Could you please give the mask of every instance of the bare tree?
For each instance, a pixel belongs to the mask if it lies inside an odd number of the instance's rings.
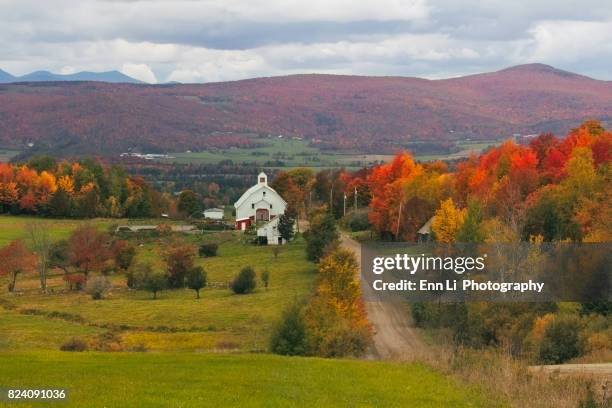
[[[46,286],[47,272],[49,261],[49,255],[51,246],[51,242],[49,233],[49,229],[47,224],[39,221],[35,221],[26,225],[26,231],[32,249],[35,253],[37,257],[37,263],[36,268],[39,274],[40,284],[41,291],[46,291]]]

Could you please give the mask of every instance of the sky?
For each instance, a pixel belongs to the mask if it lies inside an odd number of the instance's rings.
[[[0,0],[0,68],[15,75],[22,75],[37,70],[48,70],[58,73],[117,70],[148,83],[179,82],[210,82],[301,73],[414,76],[435,79],[496,70],[515,65],[537,62],[600,79],[612,80],[612,0],[356,0],[174,0]]]

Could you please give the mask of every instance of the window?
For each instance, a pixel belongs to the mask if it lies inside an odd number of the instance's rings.
[[[274,208],[273,207],[271,203],[270,205],[270,209]]]
[[[266,196],[266,192],[264,190],[263,194],[264,198]]]
[[[255,205],[253,202],[252,204],[252,209],[256,208],[255,207]]]
[[[264,183],[265,182],[265,178],[263,177],[262,177],[258,180],[260,180],[260,183]]]

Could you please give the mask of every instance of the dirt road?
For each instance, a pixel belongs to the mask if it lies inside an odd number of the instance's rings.
[[[528,368],[532,372],[539,372],[565,374],[591,374],[599,376],[609,376],[612,381],[612,363],[601,363],[597,364],[573,364],[532,366]]]
[[[414,326],[407,308],[407,304],[388,302],[365,300],[365,304],[368,318],[374,329],[374,345],[367,357],[373,359],[381,359],[398,361],[408,361],[422,358],[427,349],[417,330]],[[359,262],[361,258],[360,244],[346,235],[342,233],[341,242],[343,247],[354,252]],[[373,291],[368,285],[361,285],[364,293],[364,299],[373,299],[375,296],[367,296],[368,291]]]

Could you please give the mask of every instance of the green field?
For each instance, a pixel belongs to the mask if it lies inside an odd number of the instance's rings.
[[[308,296],[312,291],[316,274],[314,265],[305,259],[304,242],[301,238],[282,248],[276,259],[270,248],[242,243],[237,232],[221,232],[203,235],[154,238],[133,238],[138,246],[137,258],[161,265],[161,252],[172,240],[220,242],[218,257],[196,260],[207,272],[210,286],[202,291],[200,300],[188,289],[163,291],[155,301],[148,292],[127,290],[123,274],[111,275],[112,288],[104,300],[93,300],[84,292],[67,290],[60,271],[53,271],[48,281],[49,293],[40,293],[35,275],[21,276],[17,281],[17,293],[9,294],[6,289],[6,278],[0,278],[0,388],[68,388],[69,400],[53,406],[131,407],[150,406],[400,406],[421,407],[444,406],[462,407],[499,406],[474,387],[462,384],[423,365],[273,356],[266,353],[272,329],[288,304]],[[225,285],[244,265],[253,265],[258,273],[265,269],[270,271],[270,288],[259,288],[250,295],[234,295]],[[32,218],[4,216],[0,218],[0,246],[25,235],[23,228]],[[86,221],[62,220],[40,220],[49,224],[53,239],[66,238],[72,229]],[[87,341],[90,352],[59,352],[61,345],[74,338]],[[117,220],[90,220],[100,228],[107,228]],[[20,402],[17,407],[49,406]],[[0,395],[0,406],[17,406],[7,402]]]
[[[273,407],[302,406],[334,407],[340,406],[377,407],[437,407],[441,406],[464,407],[501,406],[487,401],[474,389],[457,383],[418,364],[401,364],[346,360],[332,360],[247,354],[137,353],[106,353],[21,352],[17,353],[0,353],[0,383],[5,388],[67,388],[68,401],[56,403],[52,406],[99,407],[186,407],[257,406]],[[30,404],[22,402],[3,405],[24,407],[47,406],[51,404]]]
[[[194,242],[212,241],[220,243],[218,257],[198,258],[196,263],[205,268],[210,286],[201,291],[201,299],[195,299],[195,292],[185,289],[160,292],[156,300],[151,299],[150,292],[127,290],[124,274],[111,275],[112,288],[104,300],[94,301],[83,291],[67,291],[61,270],[51,271],[48,281],[49,294],[41,294],[38,289],[38,281],[34,274],[22,276],[17,281],[17,294],[6,293],[6,278],[0,280],[0,300],[7,306],[0,317],[3,327],[12,334],[4,342],[0,339],[0,350],[14,347],[20,343],[19,333],[24,334],[31,348],[48,348],[49,337],[44,331],[28,330],[25,321],[34,321],[33,326],[44,316],[56,316],[52,321],[63,324],[55,333],[73,332],[87,339],[100,333],[91,328],[119,328],[118,333],[126,347],[143,346],[149,350],[213,350],[222,349],[252,351],[263,351],[267,349],[270,331],[287,305],[296,300],[303,299],[311,290],[316,274],[314,265],[305,259],[303,239],[299,239],[283,248],[275,259],[271,248],[241,243],[239,233],[226,232],[195,236],[176,236],[168,238],[150,239],[138,245],[137,259],[163,267],[160,253],[174,238]],[[258,274],[267,269],[270,274],[270,285],[268,289],[259,288],[252,294],[242,296],[232,294],[227,285],[244,266],[253,266]],[[1,217],[0,246],[25,233],[15,226],[28,221],[15,217]],[[79,221],[46,221],[51,223],[54,239],[65,238]],[[106,228],[109,220],[94,220],[95,225]],[[63,336],[61,341],[52,341],[54,349],[71,336]],[[85,330],[79,334],[79,323]],[[23,315],[34,312],[36,316]]]
[[[3,162],[9,162],[12,158],[20,153],[20,151],[13,150],[9,149],[0,148],[0,163]]]
[[[391,160],[393,156],[380,154],[367,154],[321,151],[320,149],[310,146],[307,141],[288,138],[270,138],[262,140],[265,146],[255,148],[234,148],[211,151],[176,153],[171,154],[172,158],[165,160],[180,163],[215,164],[222,160],[230,160],[237,164],[242,163],[254,163],[259,166],[270,167],[278,167],[273,162],[277,160],[283,162],[285,167],[337,168],[342,167],[351,169],[360,168]],[[480,142],[472,141],[461,141],[456,144],[461,151],[448,155],[415,155],[416,159],[424,161],[443,159],[452,159],[466,157],[473,153],[477,153],[489,146],[498,144],[499,141]]]

